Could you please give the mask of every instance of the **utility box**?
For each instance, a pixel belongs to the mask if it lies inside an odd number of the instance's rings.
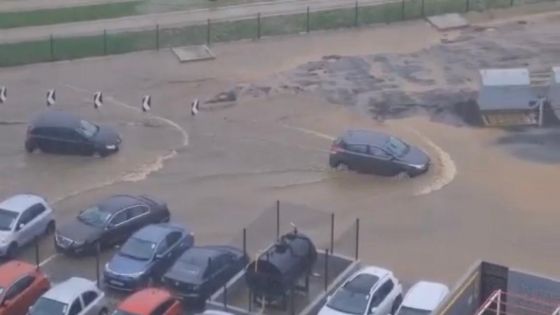
[[[478,99],[478,104],[483,124],[489,126],[535,125],[539,123],[539,116],[541,116],[543,99],[539,98],[535,90],[531,84],[531,79],[529,70],[525,68],[517,68],[513,69],[488,69],[480,70],[481,82],[481,86]]]

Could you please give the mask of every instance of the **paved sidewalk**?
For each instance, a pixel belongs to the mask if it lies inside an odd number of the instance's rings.
[[[231,20],[255,17],[259,13],[266,15],[300,13],[305,12],[308,6],[313,11],[344,7],[354,7],[356,2],[352,0],[290,0],[286,1],[265,2],[208,9],[203,9],[125,17],[120,18],[61,24],[41,26],[25,27],[0,30],[0,43],[29,41],[48,38],[51,34],[55,37],[62,37],[100,34],[104,30],[111,31],[155,28],[158,24],[162,27],[177,25],[188,25],[206,23],[207,19],[216,20],[233,19]],[[361,6],[394,1],[378,0],[359,0],[358,2]]]

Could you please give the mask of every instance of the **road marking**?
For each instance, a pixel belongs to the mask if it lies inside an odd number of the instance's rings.
[[[48,263],[59,256],[61,255],[57,253],[56,253],[46,258],[46,259],[39,263],[39,267],[41,267]]]
[[[440,190],[447,185],[453,181],[457,174],[457,170],[456,165],[449,153],[448,153],[430,139],[415,129],[407,127],[407,129],[414,133],[418,136],[429,146],[430,146],[435,153],[440,164],[440,172],[430,184],[426,185],[417,191],[413,194],[416,196],[426,195],[436,191]]]
[[[308,134],[316,136],[320,138],[326,139],[332,141],[336,139],[336,137],[317,131],[309,129],[283,124],[280,125],[283,127],[289,129],[295,130]]]

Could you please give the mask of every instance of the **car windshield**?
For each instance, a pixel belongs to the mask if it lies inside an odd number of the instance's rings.
[[[138,314],[127,312],[120,310],[116,309],[118,310],[112,311],[114,312],[110,315],[136,315]]]
[[[80,126],[78,129],[78,131],[84,135],[89,138],[96,134],[99,128],[98,126],[88,121],[84,120],[80,120]]]
[[[398,157],[403,155],[408,151],[409,147],[409,146],[402,141],[397,138],[393,137],[389,137],[385,144],[384,145],[384,149],[389,153],[394,156]]]
[[[360,274],[345,284],[344,286],[337,290],[333,297],[329,301],[327,306],[337,311],[349,314],[363,314],[368,304],[370,298],[369,293],[370,290],[378,280],[379,278],[373,275],[367,274]]]
[[[430,315],[432,311],[406,307],[407,306],[403,306],[400,310],[398,314],[401,315]]]
[[[120,254],[136,259],[143,260],[148,260],[152,258],[154,254],[156,247],[156,243],[149,241],[136,238],[132,237],[123,245],[120,251]]]
[[[194,255],[190,254],[187,250],[187,255],[180,257],[177,262],[177,265],[180,266],[181,271],[185,272],[194,278],[200,278],[205,268],[208,261],[206,258],[198,256],[195,252]]]
[[[66,314],[66,312],[68,305],[64,303],[54,300],[42,297],[37,300],[37,302],[30,308],[29,315],[62,315]]]
[[[87,209],[82,212],[78,217],[80,221],[86,224],[97,227],[103,227],[106,223],[110,217],[110,213],[102,211],[99,207],[95,206]]]
[[[11,231],[13,228],[15,224],[18,214],[18,213],[2,209],[0,209],[0,230],[5,231]]]

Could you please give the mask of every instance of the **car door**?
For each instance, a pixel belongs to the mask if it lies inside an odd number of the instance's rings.
[[[166,300],[151,312],[150,315],[180,315],[182,310],[181,309],[181,304],[173,298],[169,298],[171,299]]]
[[[81,297],[77,297],[70,305],[67,315],[85,315],[85,313],[81,311],[83,311],[83,306],[81,301]]]
[[[374,146],[369,146],[369,153],[370,157],[368,165],[368,168],[372,171],[378,174],[386,175],[390,175],[394,173],[394,162],[391,156],[381,148]]]
[[[389,296],[394,287],[394,282],[390,279],[386,279],[381,286],[379,286],[375,293],[372,296],[371,305],[369,309],[376,308],[375,312],[369,314],[376,315],[386,315],[391,313],[391,311],[393,300]]]
[[[67,141],[68,147],[68,153],[75,154],[88,155],[93,154],[94,150],[93,146],[87,138],[83,135],[77,131],[72,129],[65,129],[65,137]]]
[[[129,222],[127,209],[123,209],[114,213],[108,221],[105,233],[103,235],[102,243],[109,244],[117,244],[121,243],[127,239],[131,235],[132,231],[127,223]]]
[[[81,296],[83,307],[83,311],[81,312],[85,315],[97,315],[100,310],[100,305],[97,305],[98,300],[99,296],[99,293],[95,291],[90,290],[85,292],[81,295]]]
[[[159,279],[165,273],[168,268],[174,261],[173,257],[174,253],[173,250],[174,244],[170,242],[169,238],[172,232],[167,234],[164,240],[159,243],[156,250],[156,261],[153,268],[152,272],[155,277]]]
[[[137,205],[127,209],[128,217],[130,221],[132,231],[134,232],[140,229],[149,223],[149,214],[150,210],[148,206],[144,205]]]
[[[369,158],[368,153],[368,146],[364,144],[347,144],[346,149],[347,158],[346,159],[348,167],[355,170],[362,171],[367,171]]]
[[[5,307],[5,314],[25,314],[30,306],[35,302],[34,297],[32,285],[35,279],[33,275],[25,275],[17,280],[8,288],[7,288],[3,303],[3,307]]]
[[[47,210],[43,203],[37,203],[30,207],[31,215],[31,221],[27,224],[32,231],[33,237],[37,237],[43,235],[47,229],[48,221],[47,214]]]
[[[22,212],[15,227],[16,238],[19,246],[24,245],[32,241],[35,236],[32,222],[33,220],[33,212],[31,207]]]
[[[227,255],[223,254],[218,256],[210,262],[211,273],[209,281],[210,285],[208,294],[211,294],[225,284],[227,273],[227,261],[228,263]]]

